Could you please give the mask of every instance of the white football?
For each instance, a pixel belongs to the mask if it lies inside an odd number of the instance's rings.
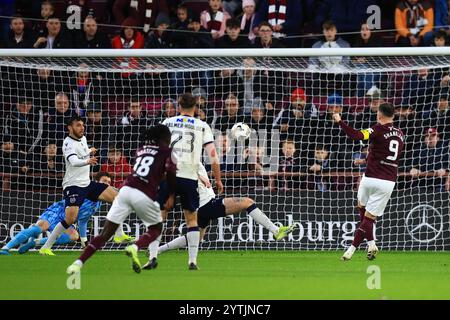
[[[238,123],[237,123],[232,127],[231,132],[232,138],[237,139],[247,139],[250,137],[251,131],[250,127],[247,124],[240,122]]]

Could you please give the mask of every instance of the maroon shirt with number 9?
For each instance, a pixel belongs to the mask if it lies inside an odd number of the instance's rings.
[[[341,120],[339,123],[341,127],[350,138],[357,140],[365,140],[369,139],[370,142],[365,175],[367,177],[375,178],[384,180],[397,181],[399,160],[403,151],[404,143],[404,136],[402,131],[398,128],[394,127],[392,123],[384,125],[377,123],[369,129],[360,131],[353,129]]]
[[[146,194],[150,198],[155,201],[157,201],[158,188],[166,172],[176,172],[176,166],[171,160],[172,149],[167,147],[162,147],[151,145],[147,145],[137,150],[133,170],[131,174],[126,179],[123,185],[135,188]]]

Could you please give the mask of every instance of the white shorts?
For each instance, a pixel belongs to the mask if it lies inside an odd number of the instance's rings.
[[[152,200],[144,193],[137,189],[125,186],[120,189],[120,190],[113,203],[106,217],[110,221],[117,224],[123,223],[133,210],[138,217],[142,220],[146,227],[162,222],[161,211],[158,202]]]
[[[375,216],[379,216],[383,215],[385,209],[393,191],[396,182],[391,181],[368,177],[364,175],[361,180],[358,191],[357,197],[360,204],[364,206],[369,213]]]

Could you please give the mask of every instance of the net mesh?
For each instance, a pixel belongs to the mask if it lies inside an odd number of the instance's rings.
[[[95,58],[32,58],[10,57],[0,59],[2,119],[1,201],[0,244],[6,243],[16,232],[33,224],[49,204],[62,199],[61,183],[64,172],[61,145],[66,134],[64,123],[75,112],[86,119],[86,136],[89,144],[99,149],[100,165],[92,168],[93,174],[103,169],[113,174],[113,185],[118,189],[131,169],[133,151],[137,148],[140,130],[177,114],[177,95],[191,91],[197,98],[197,115],[212,126],[219,152],[227,197],[249,197],[278,225],[296,224],[297,228],[286,241],[276,242],[269,232],[255,223],[244,213],[213,222],[201,246],[205,249],[297,249],[318,250],[339,249],[350,245],[359,217],[355,208],[358,185],[365,168],[364,160],[367,155],[367,144],[351,141],[330,118],[330,112],[342,110],[343,119],[357,129],[369,128],[376,123],[376,110],[383,101],[396,105],[395,123],[406,135],[405,149],[399,169],[399,179],[384,215],[375,226],[376,238],[381,248],[393,250],[446,250],[450,249],[449,192],[449,162],[450,116],[448,96],[450,57],[438,56],[339,57],[333,56],[312,57],[142,58],[133,57]],[[163,243],[186,230],[178,205],[169,216],[164,233]],[[246,141],[231,138],[230,129],[236,122],[244,122],[252,128],[252,134]],[[89,224],[91,236],[100,232],[108,207],[105,203]],[[124,231],[139,237],[144,228],[133,214],[125,225]],[[108,243],[108,248],[118,248],[112,243]]]

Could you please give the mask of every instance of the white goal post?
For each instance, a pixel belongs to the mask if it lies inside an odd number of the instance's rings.
[[[295,223],[297,228],[287,240],[279,242],[244,213],[212,222],[201,249],[337,250],[349,246],[359,219],[356,208],[356,191],[363,172],[368,145],[349,140],[329,118],[329,112],[340,110],[344,119],[358,130],[376,123],[375,111],[381,102],[390,102],[396,107],[395,123],[406,135],[405,151],[399,169],[399,180],[383,217],[375,225],[375,235],[380,247],[387,250],[450,250],[450,156],[449,152],[450,132],[450,47],[419,47],[411,48],[247,49],[164,49],[154,50],[142,49],[122,50],[116,49],[0,50],[1,161],[0,166],[0,247],[17,232],[35,222],[44,209],[54,202],[62,199],[61,183],[63,172],[60,144],[64,135],[64,120],[75,112],[86,118],[86,134],[89,143],[99,149],[103,166],[94,167],[93,175],[102,169],[110,171],[117,188],[128,173],[141,129],[161,121],[176,112],[177,96],[184,92],[192,92],[198,100],[198,115],[213,127],[221,159],[227,197],[251,197],[265,214],[277,223],[285,225]],[[178,206],[167,220],[163,242],[186,230]],[[228,132],[236,122],[245,122],[253,129],[249,140],[233,140]],[[108,205],[103,205],[101,211],[93,217],[89,229],[92,237],[101,230]],[[125,225],[125,232],[137,236],[144,230],[133,215]],[[107,248],[114,249],[119,247],[109,242]],[[78,244],[66,248],[79,249]]]

